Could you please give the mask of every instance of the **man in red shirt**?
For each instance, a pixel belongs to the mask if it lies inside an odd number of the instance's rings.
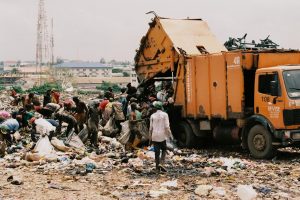
[[[99,110],[102,112],[104,112],[106,106],[109,102],[110,101],[106,98],[104,98],[104,101],[103,99],[99,105]]]

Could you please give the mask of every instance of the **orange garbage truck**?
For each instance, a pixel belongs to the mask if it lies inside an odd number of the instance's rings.
[[[300,52],[296,50],[262,49],[249,49],[229,51],[217,40],[208,27],[207,23],[200,19],[169,19],[156,16],[149,25],[151,25],[146,35],[142,38],[140,46],[135,57],[135,68],[141,88],[144,88],[156,81],[171,81],[174,91],[174,107],[172,129],[181,146],[192,147],[198,142],[210,137],[221,143],[240,143],[242,147],[248,149],[254,158],[272,158],[277,148],[294,145],[300,142],[300,64]]]

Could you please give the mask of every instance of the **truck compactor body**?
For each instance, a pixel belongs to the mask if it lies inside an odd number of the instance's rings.
[[[200,19],[190,19],[180,20],[155,17],[150,24],[147,34],[142,38],[140,47],[135,58],[135,67],[141,87],[146,87],[156,80],[171,81],[174,91],[174,109],[171,126],[173,131],[181,146],[192,147],[200,141],[207,141],[206,138],[211,137],[221,143],[241,143],[243,147],[249,149],[251,154],[256,158],[270,158],[274,155],[276,148],[297,144],[300,140],[300,64],[300,52],[295,50],[259,49],[249,49],[229,51],[219,42],[209,29],[206,23]]]

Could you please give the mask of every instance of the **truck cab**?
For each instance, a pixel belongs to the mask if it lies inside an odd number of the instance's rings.
[[[265,68],[261,68],[256,71],[255,79],[254,106],[254,115],[251,116],[248,123],[252,124],[247,135],[247,142],[250,152],[256,157],[260,158],[271,157],[277,147],[287,146],[300,141],[300,65],[287,65],[285,66],[280,66]],[[256,122],[260,121],[260,123],[252,123],[254,118]]]

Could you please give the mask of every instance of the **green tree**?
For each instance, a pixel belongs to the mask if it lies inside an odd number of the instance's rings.
[[[123,72],[123,76],[126,77],[130,77],[130,74],[127,72]]]
[[[15,75],[19,73],[19,69],[15,68],[14,67],[11,71],[11,74],[15,74]]]
[[[121,69],[114,68],[113,70],[112,68],[112,73],[122,73],[124,71]]]
[[[114,59],[113,59],[108,63],[113,64],[117,64],[117,61]]]
[[[62,87],[61,84],[60,84],[56,82],[57,83],[46,83],[42,85],[38,86],[35,86],[27,90],[27,92],[32,92],[40,94],[42,94],[46,93],[47,90],[50,90],[54,88],[55,89],[59,91],[62,91]]]
[[[96,86],[96,89],[100,90],[107,91],[109,87],[111,87],[114,93],[115,92],[120,92],[121,89],[119,85],[114,83],[106,82],[104,81],[100,86]]]
[[[101,64],[105,64],[106,62],[104,58],[101,58],[100,61]]]
[[[61,58],[57,58],[56,62],[57,64],[61,64],[64,63],[63,59]]]
[[[18,60],[17,63],[17,67],[20,67],[21,63],[21,60]]]

